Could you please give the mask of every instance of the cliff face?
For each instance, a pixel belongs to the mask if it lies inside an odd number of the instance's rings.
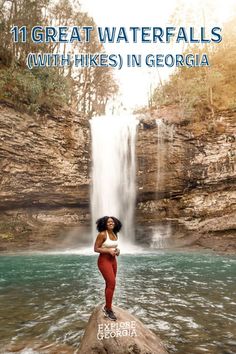
[[[46,115],[42,117],[34,117],[17,112],[11,108],[5,106],[1,106],[0,120],[1,124],[1,140],[0,145],[1,167],[0,177],[1,181],[0,202],[1,221],[0,228],[0,245],[1,249],[20,247],[33,247],[35,243],[50,244],[50,239],[59,234],[67,227],[82,225],[89,217],[89,185],[90,151],[89,122],[82,116],[64,110],[58,115]]]
[[[235,189],[236,169],[236,112],[228,111],[222,112],[215,117],[214,125],[206,122],[189,123],[176,117],[176,112],[157,111],[138,117],[140,121],[138,130],[136,151],[137,155],[137,180],[136,235],[140,242],[161,246],[181,246],[192,244],[218,249],[230,250],[235,248],[236,210],[236,193]],[[1,182],[0,199],[0,250],[26,248],[47,248],[57,243],[65,247],[76,240],[88,237],[91,217],[89,207],[91,158],[90,153],[90,132],[88,119],[71,111],[63,111],[59,114],[34,117],[20,113],[6,106],[1,106],[0,119],[0,130],[1,134],[0,149]],[[161,245],[159,234],[164,235],[161,239]],[[64,240],[66,232],[68,237]]]
[[[154,225],[166,223],[172,231],[167,235],[166,244],[179,246],[193,243],[211,248],[228,250],[236,248],[236,192],[235,188],[236,172],[236,112],[225,111],[215,117],[214,123],[206,122],[190,124],[180,120],[179,124],[163,119],[165,123],[161,126],[159,121],[161,112],[156,112],[151,116],[142,118],[138,135],[137,155],[138,159],[138,208],[137,217],[140,222],[151,225],[149,235],[156,231]]]

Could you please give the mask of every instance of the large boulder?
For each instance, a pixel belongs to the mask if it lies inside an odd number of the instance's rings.
[[[117,317],[117,321],[112,321],[106,318],[105,317],[100,304],[94,310],[90,318],[83,337],[79,350],[79,354],[156,354],[165,354],[167,353],[160,339],[150,330],[143,325],[141,321],[127,311],[113,305],[113,309]]]

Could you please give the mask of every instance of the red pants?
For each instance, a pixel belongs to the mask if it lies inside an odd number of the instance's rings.
[[[98,267],[103,276],[105,280],[106,285],[105,290],[106,308],[111,310],[112,306],[112,300],[115,288],[116,282],[117,265],[116,256],[114,257],[109,254],[104,253],[99,255],[98,260]]]

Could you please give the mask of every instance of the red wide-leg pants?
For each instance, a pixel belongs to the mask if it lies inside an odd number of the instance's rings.
[[[98,267],[100,271],[101,272],[106,284],[105,290],[106,308],[107,309],[111,309],[112,307],[112,300],[115,288],[116,283],[117,263],[115,255],[114,257],[109,254],[108,254],[103,253],[99,255],[98,260]]]

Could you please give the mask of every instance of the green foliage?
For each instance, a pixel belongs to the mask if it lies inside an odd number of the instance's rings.
[[[59,106],[66,104],[68,104],[69,100],[69,84],[67,78],[60,74],[56,68],[38,68],[31,71],[36,80],[40,83],[41,89],[39,96],[41,104],[49,108],[52,108],[52,105],[55,104]]]
[[[197,120],[201,119],[209,113],[213,116],[215,111],[221,109],[236,108],[236,63],[235,59],[236,55],[236,22],[235,19],[226,24],[223,33],[224,33],[223,40],[220,44],[204,46],[194,46],[187,48],[185,52],[200,53],[207,52],[209,57],[211,66],[207,67],[179,68],[174,73],[164,85],[156,87],[153,92],[152,100],[152,104],[160,106],[177,105],[185,118]]]
[[[34,69],[30,71],[26,66],[26,60],[28,53],[45,53],[60,54],[70,52],[71,56],[75,53],[97,53],[105,51],[103,47],[99,42],[95,35],[89,43],[82,42],[75,42],[68,47],[66,43],[62,44],[56,42],[36,44],[28,39],[27,43],[13,43],[10,30],[13,25],[26,26],[29,34],[32,27],[38,25],[44,26],[48,25],[59,26],[96,26],[93,19],[85,13],[82,12],[79,3],[73,3],[72,0],[58,0],[54,1],[50,0],[11,0],[1,2],[0,7],[0,98],[13,104],[19,109],[25,110],[29,112],[49,111],[55,107],[60,107],[68,104],[73,108],[84,112],[89,116],[96,114],[103,114],[108,101],[117,91],[117,86],[110,68],[89,68],[59,67]]]
[[[67,82],[66,79],[59,75],[56,71],[49,69],[35,69],[31,71],[23,68],[5,68],[0,70],[0,95],[1,99],[12,103],[17,108],[32,113],[37,112],[41,109],[51,110],[55,105],[60,106],[63,104],[68,102],[68,98],[67,94],[68,90],[66,86]]]

